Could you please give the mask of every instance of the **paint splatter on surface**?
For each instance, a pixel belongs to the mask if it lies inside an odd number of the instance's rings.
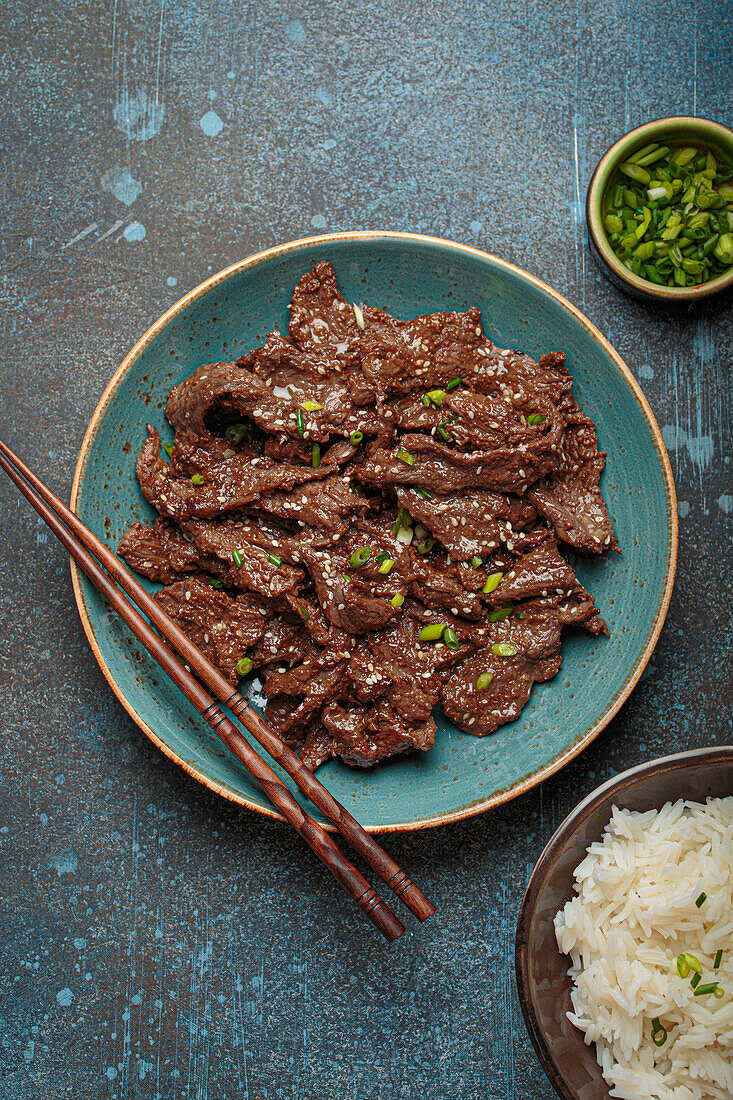
[[[128,168],[116,166],[105,172],[100,181],[102,189],[109,192],[119,201],[130,207],[143,190],[141,183],[132,176]]]
[[[612,139],[652,114],[729,115],[731,72],[723,41],[703,28],[726,24],[722,5],[698,0],[693,21],[680,6],[574,3],[425,5],[379,0],[368,18],[347,4],[338,15],[317,0],[240,5],[132,0],[101,6],[86,0],[55,5],[11,0],[2,13],[7,49],[0,73],[6,111],[0,338],[0,431],[67,499],[78,443],[105,385],[134,342],[171,303],[173,286],[190,287],[253,251],[328,228],[415,230],[481,246],[534,273],[582,308],[631,365],[664,428],[678,489],[682,532],[677,587],[653,665],[609,730],[562,773],[515,802],[471,822],[386,840],[388,849],[441,906],[436,917],[387,949],[288,830],[211,796],[162,757],[125,716],[93,662],[74,609],[67,558],[13,489],[0,482],[4,569],[0,573],[0,703],[4,716],[0,968],[11,991],[0,1008],[0,1100],[216,1100],[223,1096],[259,1100],[553,1100],[521,1020],[512,981],[512,923],[533,863],[559,821],[594,786],[641,759],[731,738],[731,668],[723,639],[733,630],[729,571],[705,564],[727,560],[733,535],[731,370],[733,318],[713,303],[696,315],[648,309],[610,286],[588,255],[581,207],[589,174]],[[131,204],[100,181],[117,165],[140,187]],[[208,110],[227,126],[208,136],[198,121]],[[714,633],[705,614],[712,601],[719,611]]]
[[[206,136],[211,137],[217,136],[224,129],[224,123],[218,114],[214,111],[210,109],[200,120],[199,126]]]

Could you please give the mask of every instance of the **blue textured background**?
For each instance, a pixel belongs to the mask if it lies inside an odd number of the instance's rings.
[[[550,1100],[552,1094],[527,1040],[516,1002],[512,971],[514,921],[528,873],[551,830],[579,798],[615,771],[662,752],[730,740],[731,668],[731,301],[692,315],[642,307],[607,284],[587,256],[581,206],[590,170],[612,139],[641,121],[668,113],[700,113],[730,122],[733,76],[724,5],[712,3],[407,3],[229,2],[210,0],[6,4],[0,23],[0,245],[0,431],[65,495],[84,428],[106,381],[140,332],[182,292],[251,251],[313,232],[355,228],[415,229],[477,244],[523,266],[567,295],[608,335],[640,379],[665,432],[680,497],[681,559],[670,618],[648,672],[618,719],[574,765],[510,806],[461,825],[388,840],[391,851],[442,907],[438,918],[387,949],[287,830],[216,800],[166,762],[133,726],[101,680],[75,616],[66,558],[14,492],[0,485],[0,703],[5,719],[1,772],[0,993],[0,1100],[225,1098],[305,1100]]]

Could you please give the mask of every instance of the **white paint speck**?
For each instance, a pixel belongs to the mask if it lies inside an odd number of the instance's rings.
[[[218,96],[218,94],[214,88],[210,89],[208,93],[208,97],[210,101],[214,101]]]
[[[325,216],[322,214],[317,214],[312,217],[311,221],[311,225],[315,228],[320,229],[325,229],[327,224]]]
[[[209,137],[215,137],[222,131],[224,124],[222,120],[216,112],[211,110],[202,117],[199,124],[204,133]]]
[[[101,185],[102,189],[112,194],[119,201],[129,207],[143,190],[141,183],[132,176],[128,168],[115,166],[104,173],[101,179]]]
[[[178,283],[178,279],[173,276],[169,276],[166,281],[167,281],[167,285],[171,287],[175,287]]]
[[[123,235],[128,242],[138,242],[143,240],[146,235],[146,229],[142,224],[134,220],[130,225],[127,226],[123,233]]]
[[[690,511],[690,505],[688,501],[684,500],[678,500],[678,514],[680,518],[686,518]]]
[[[719,507],[725,514],[729,514],[733,513],[733,495],[727,493],[722,495],[716,500]]]
[[[56,993],[56,1000],[59,1005],[66,1007],[70,1006],[73,1000],[73,993],[67,986]]]

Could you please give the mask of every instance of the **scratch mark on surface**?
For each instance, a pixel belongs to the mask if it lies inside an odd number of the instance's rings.
[[[88,226],[83,230],[68,241],[61,247],[60,251],[63,251],[67,248],[83,239],[99,227],[98,223],[94,222]]]
[[[155,111],[156,115],[159,104],[159,93],[160,77],[161,61],[162,41],[164,14],[165,0],[161,0],[160,20],[159,27],[157,54],[155,91]]]

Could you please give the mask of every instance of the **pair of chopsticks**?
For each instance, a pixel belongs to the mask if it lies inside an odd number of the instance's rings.
[[[267,724],[185,634],[119,560],[19,457],[0,439],[0,466],[25,496],[93,584],[118,613],[155,660],[247,770],[285,819],[290,823],[390,942],[405,932],[403,924],[319,824],[302,809],[290,791],[217,704],[217,698],[285,771],[342,835],[421,921],[435,913],[435,906]]]

